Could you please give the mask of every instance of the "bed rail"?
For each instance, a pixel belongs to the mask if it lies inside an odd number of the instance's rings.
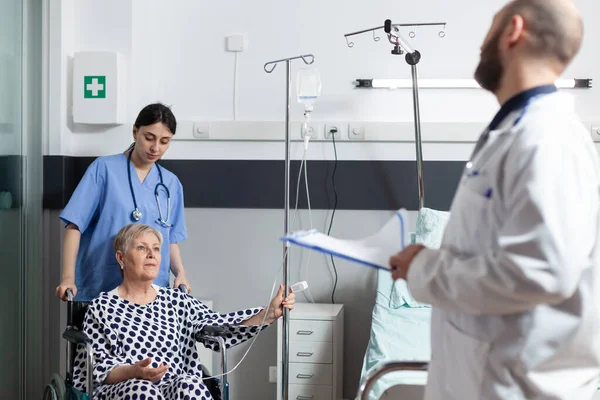
[[[357,393],[356,400],[367,400],[370,392],[377,380],[388,373],[400,371],[427,371],[429,363],[427,362],[408,362],[390,361],[392,362],[387,362],[375,367],[368,372],[361,384]]]

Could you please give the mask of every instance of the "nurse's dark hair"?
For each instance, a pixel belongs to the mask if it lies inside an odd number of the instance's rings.
[[[172,134],[175,134],[177,125],[176,119],[173,113],[169,107],[160,103],[156,103],[145,106],[138,115],[134,125],[138,129],[143,126],[148,126],[157,123],[163,123]]]
[[[534,56],[555,59],[566,67],[579,52],[583,38],[584,28],[581,16],[570,0],[514,0],[505,7],[503,15],[502,27],[507,27],[514,15],[520,15],[525,21],[527,34],[524,39],[527,40],[529,53]]]

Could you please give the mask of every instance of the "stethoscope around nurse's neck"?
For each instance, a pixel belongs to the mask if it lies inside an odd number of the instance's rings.
[[[159,176],[160,182],[155,187],[154,192],[159,214],[159,218],[157,221],[164,227],[173,227],[169,222],[170,216],[170,191],[165,184],[164,186],[162,172],[160,166],[156,163],[155,163]],[[134,221],[140,221],[143,216],[142,212],[139,210],[136,199],[135,193],[133,187],[131,175],[131,159],[133,151],[133,147],[128,154],[128,164],[127,168],[129,185],[135,209],[131,214]],[[167,195],[167,217],[165,221],[159,199],[159,191],[160,187],[164,188]]]

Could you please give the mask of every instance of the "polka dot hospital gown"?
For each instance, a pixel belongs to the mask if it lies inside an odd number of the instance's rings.
[[[205,326],[227,326],[228,333],[225,339],[227,348],[250,339],[265,327],[235,326],[260,312],[260,308],[243,310],[228,314],[219,314],[212,311],[196,299],[175,289],[159,288],[156,300],[146,305],[138,305],[108,293],[102,293],[92,301],[85,317],[84,332],[91,338],[94,357],[93,379],[94,383],[94,399],[129,400],[213,399],[202,380],[201,361],[196,350],[194,336]],[[156,368],[163,362],[169,365],[169,369],[159,382],[153,383],[147,380],[133,379],[110,385],[103,383],[112,369],[120,365],[130,365],[147,358],[152,358],[151,367]],[[74,384],[80,390],[84,390],[86,385],[86,352],[80,347],[74,365]],[[205,347],[218,351],[218,344],[209,339],[201,341]]]

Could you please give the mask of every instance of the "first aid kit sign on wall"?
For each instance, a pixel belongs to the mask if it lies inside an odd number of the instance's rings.
[[[73,122],[81,124],[124,124],[126,115],[125,64],[124,58],[121,54],[113,52],[79,52],[74,54],[73,71]]]
[[[106,98],[106,76],[84,76],[84,98],[95,98],[102,99]]]

